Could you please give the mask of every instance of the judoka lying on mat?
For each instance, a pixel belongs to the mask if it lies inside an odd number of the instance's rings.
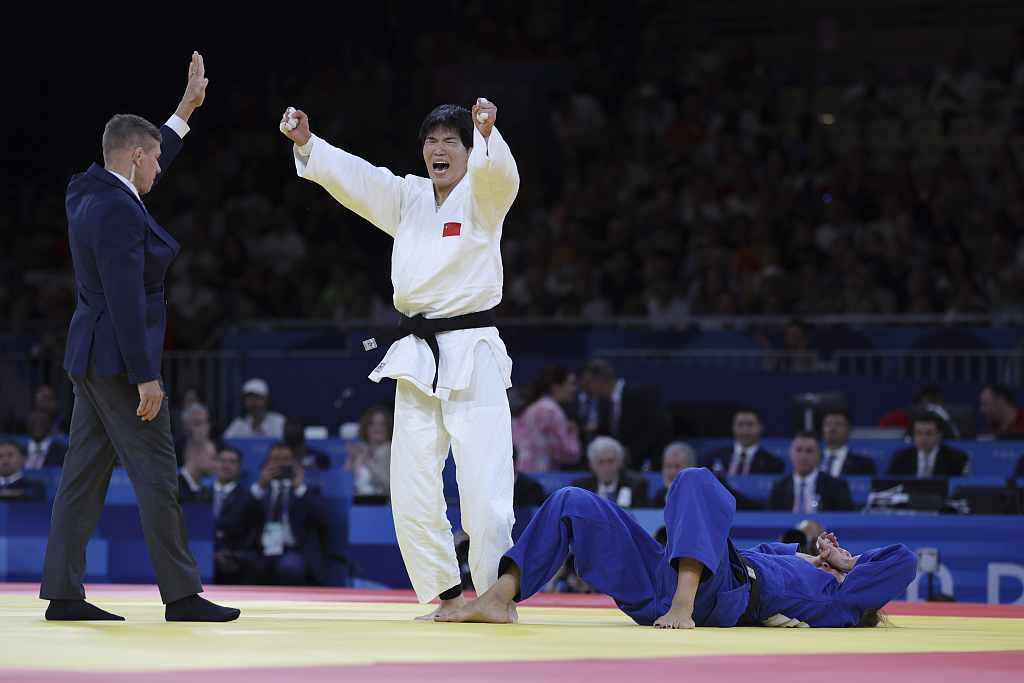
[[[563,563],[571,546],[580,578],[612,597],[619,608],[639,624],[667,628],[758,626],[847,627],[877,625],[877,610],[901,594],[916,577],[917,556],[901,544],[875,549],[854,557],[839,547],[834,535],[822,535],[817,541],[821,554],[817,557],[796,552],[797,544],[766,543],[749,550],[738,551],[727,536],[735,511],[735,500],[707,468],[692,468],[679,472],[666,499],[665,518],[668,541],[664,548],[620,507],[578,487],[559,490],[545,502],[515,545],[501,558],[498,582],[467,606],[436,620],[505,623],[509,620],[509,606],[538,592]]]

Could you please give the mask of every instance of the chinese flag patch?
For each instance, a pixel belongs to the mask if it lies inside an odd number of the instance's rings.
[[[461,223],[449,222],[444,224],[443,233],[443,237],[454,236],[460,236]]]

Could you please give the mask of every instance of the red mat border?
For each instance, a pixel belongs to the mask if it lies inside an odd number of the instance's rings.
[[[946,652],[895,654],[726,655],[667,658],[597,659],[544,661],[412,663],[311,667],[145,672],[71,672],[8,670],[3,675],[5,683],[36,683],[53,680],[57,675],[63,683],[134,683],[142,679],[149,683],[181,683],[182,679],[223,683],[276,683],[301,676],[303,683],[407,683],[411,681],[443,681],[447,683],[477,683],[484,681],[499,683],[560,683],[583,679],[591,683],[608,683],[635,680],[640,672],[646,679],[691,680],[698,674],[702,683],[722,683],[750,679],[754,671],[758,683],[790,683],[802,673],[811,677],[815,673],[840,672],[843,678],[873,680],[926,681],[930,683],[958,683],[981,680],[987,683],[1019,683],[1024,666],[1024,650],[968,653]],[[679,638],[685,642],[685,632]]]

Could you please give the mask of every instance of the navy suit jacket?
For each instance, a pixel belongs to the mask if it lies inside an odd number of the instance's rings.
[[[616,499],[622,488],[628,487],[632,489],[632,499],[630,507],[635,508],[641,508],[649,506],[648,493],[648,482],[643,476],[627,469],[622,469],[619,473],[619,478],[616,489]],[[571,485],[596,493],[598,489],[598,481],[595,474],[579,476],[572,481]]]
[[[307,561],[311,574],[317,582],[322,585],[326,583],[326,571],[322,541],[328,531],[325,504],[318,486],[308,485],[306,493],[300,498],[293,495],[289,496],[288,511],[289,522],[296,542],[296,549]],[[259,501],[250,495],[242,512],[248,532],[247,548],[262,555],[263,549],[261,539],[262,532],[268,517],[271,494],[268,488],[267,494]]]
[[[85,377],[94,339],[98,378],[127,373],[132,384],[156,380],[160,369],[167,316],[163,282],[166,270],[180,248],[179,244],[153,220],[142,203],[120,179],[94,163],[86,172],[73,177],[68,187],[66,201],[69,237],[78,291],[78,303],[68,331],[64,369],[78,377]],[[181,148],[182,140],[170,127],[162,126],[160,172],[156,177],[156,182]]]
[[[845,511],[854,509],[847,482],[841,479],[832,477],[826,473],[819,471],[816,481],[814,495],[820,496],[818,511]],[[767,509],[787,511],[792,510],[794,499],[793,477],[788,475],[774,482],[769,498]]]
[[[6,486],[0,488],[20,491],[20,495],[11,497],[0,497],[0,501],[13,501],[17,500],[26,501],[42,501],[46,499],[46,494],[45,485],[39,481],[29,479],[23,475],[20,479]]]
[[[753,474],[760,473],[783,473],[786,464],[780,459],[774,456],[761,446],[754,454],[749,473]],[[706,467],[717,474],[723,474],[727,472],[734,452],[734,446],[732,445],[710,451],[706,457]]]
[[[839,476],[858,475],[872,475],[877,474],[874,460],[866,456],[861,455],[848,452]]]
[[[936,459],[932,476],[961,476],[969,460],[968,453],[951,448],[944,444],[940,444]],[[917,451],[916,446],[895,451],[886,473],[890,475],[917,475]]]
[[[248,485],[240,477],[235,488],[224,499],[219,514],[214,521],[215,533],[215,549],[244,550],[248,539],[248,527],[245,515],[247,507],[252,504],[252,497]]]

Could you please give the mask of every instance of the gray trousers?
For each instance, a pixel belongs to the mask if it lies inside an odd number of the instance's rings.
[[[86,547],[98,521],[106,496],[117,454],[134,487],[146,542],[162,601],[166,603],[201,592],[202,588],[198,567],[189,547],[183,513],[177,502],[178,476],[167,401],[163,402],[156,418],[144,422],[136,415],[139,399],[137,386],[129,383],[128,373],[97,379],[95,356],[91,354],[87,375],[84,379],[69,374],[75,395],[69,438],[69,447],[53,509],[40,590],[41,599],[85,599],[83,580],[86,567]]]

